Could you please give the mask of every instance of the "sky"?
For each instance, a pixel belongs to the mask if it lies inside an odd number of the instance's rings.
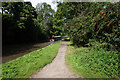
[[[51,5],[51,8],[55,10],[56,12],[57,8],[57,4],[55,3],[51,3],[56,0],[23,0],[25,1],[29,1],[33,4],[31,5],[36,8],[36,5],[39,3],[47,2],[46,3]]]

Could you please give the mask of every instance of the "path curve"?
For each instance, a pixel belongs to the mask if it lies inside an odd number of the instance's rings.
[[[67,48],[67,42],[62,42],[57,55],[56,58],[52,61],[53,62],[47,65],[41,70],[35,74],[30,77],[31,78],[79,78],[78,75],[73,72],[67,68],[66,64],[65,63],[65,55]]]

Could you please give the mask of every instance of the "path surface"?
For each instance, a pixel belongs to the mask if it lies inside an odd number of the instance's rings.
[[[65,64],[65,55],[67,47],[67,42],[62,42],[57,55],[56,58],[52,61],[53,62],[47,65],[41,70],[37,73],[31,76],[30,78],[78,78],[78,76],[70,70],[69,70]]]

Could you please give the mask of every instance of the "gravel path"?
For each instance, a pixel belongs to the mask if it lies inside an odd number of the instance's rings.
[[[31,78],[79,78],[77,75],[70,70],[69,70],[65,64],[65,55],[67,47],[67,42],[62,42],[57,55],[56,58],[52,61],[53,62],[47,65],[41,70],[35,74],[30,77]]]

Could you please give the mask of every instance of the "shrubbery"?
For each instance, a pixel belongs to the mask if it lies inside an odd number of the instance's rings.
[[[74,50],[73,54],[68,54],[68,58],[67,58],[70,64],[76,71],[76,72],[80,72],[85,78],[88,75],[93,74],[94,76],[92,77],[102,77],[100,78],[107,77],[111,78],[118,77],[119,74],[120,76],[120,71],[119,69],[120,65],[118,64],[120,61],[119,62],[120,50],[120,10],[119,5],[120,7],[120,2],[116,2],[118,3],[109,3],[105,4],[105,5],[102,3],[88,3],[89,7],[84,5],[87,5],[87,3],[83,3],[81,4],[82,8],[80,13],[72,19],[70,19],[65,24],[65,28],[68,33],[68,34],[73,42],[73,44],[74,44],[78,46],[87,46],[91,48],[92,49],[84,48],[81,51],[81,47],[77,49]],[[76,5],[74,5],[74,7],[78,8],[76,7],[80,4]],[[96,8],[95,4],[100,7],[98,7]],[[103,5],[105,6],[101,6],[101,5]]]
[[[106,48],[110,48],[111,44],[115,50],[116,49],[120,51],[119,49],[120,47],[120,13],[119,15],[120,9],[118,7],[120,6],[120,2],[116,3],[109,3],[103,7],[102,5],[102,9],[96,13],[94,13],[90,11],[88,13],[90,14],[86,14],[86,12],[89,10],[85,9],[79,16],[72,18],[74,19],[70,19],[65,25],[65,29],[67,30],[70,37],[74,44],[78,45],[78,46],[82,44],[85,45],[87,43],[89,43],[89,39],[94,39],[99,42],[102,43],[106,43]],[[93,7],[96,7],[91,5],[93,4],[89,4]]]
[[[87,16],[81,15],[77,17],[76,17],[69,21],[66,25],[66,28],[68,25],[69,31],[68,29],[68,33],[70,37],[73,41],[73,43],[79,46],[79,45],[83,44],[83,45],[89,42],[89,39],[93,37],[93,35],[94,27],[91,27],[96,25],[95,24],[95,23],[93,19],[89,16],[85,17]],[[90,25],[92,24],[92,26]]]
[[[120,72],[119,69],[119,57],[118,57],[119,55],[117,51],[108,51],[104,49],[102,45],[97,42],[93,42],[96,44],[92,44],[95,46],[91,48],[86,47],[72,48],[71,47],[73,46],[68,46],[68,51],[70,48],[71,52],[70,53],[66,55],[67,64],[70,65],[71,68],[81,76],[85,78],[118,78],[119,72]]]

